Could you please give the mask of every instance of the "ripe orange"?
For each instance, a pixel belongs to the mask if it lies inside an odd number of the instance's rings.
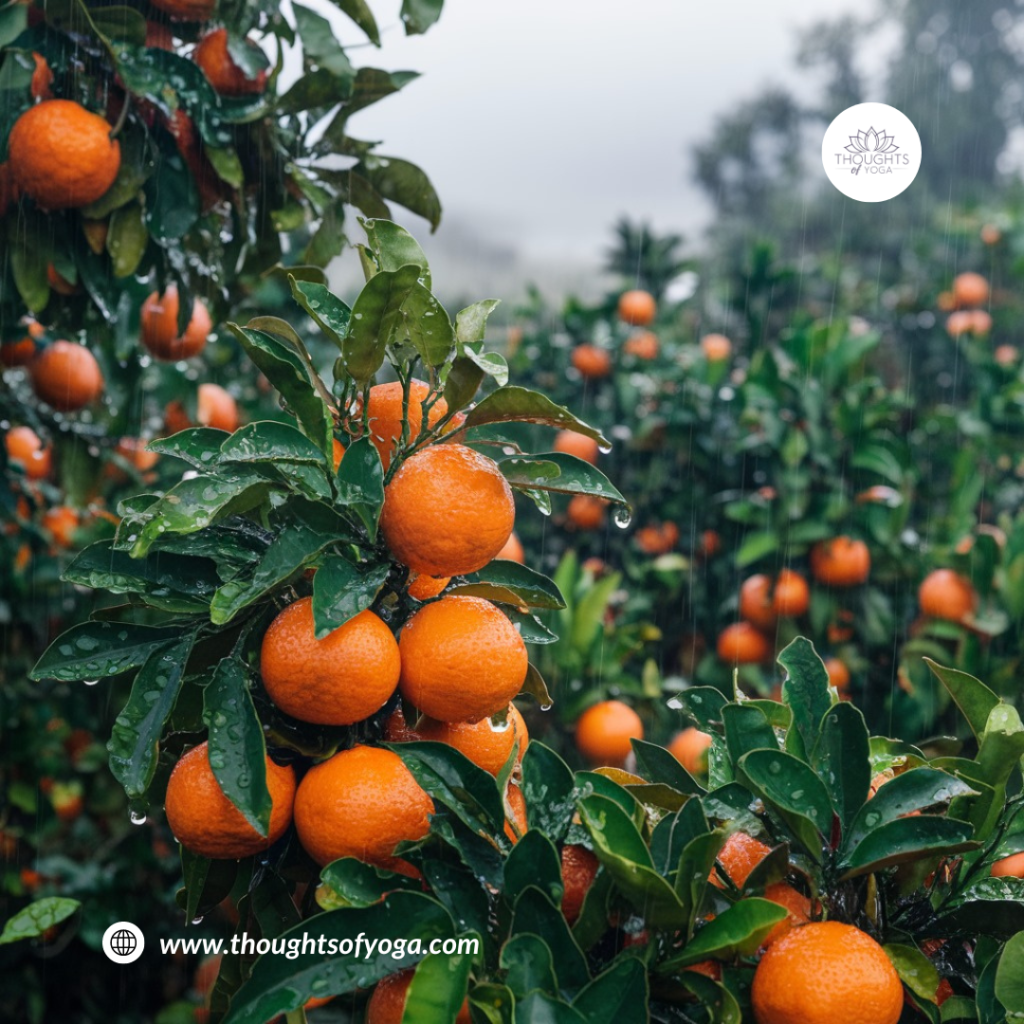
[[[584,343],[576,346],[570,356],[572,366],[586,379],[594,379],[606,377],[611,372],[612,362],[610,354],[605,350],[593,344]]]
[[[771,597],[771,580],[767,575],[757,574],[744,581],[740,589],[739,612],[743,619],[763,630],[771,629],[775,626],[776,616]]]
[[[745,885],[751,873],[771,851],[770,847],[763,842],[742,832],[734,832],[729,837],[719,853],[717,859],[734,885],[741,888]],[[715,877],[716,884],[720,884]]]
[[[567,518],[572,525],[581,530],[597,530],[604,524],[607,502],[603,499],[589,495],[577,494],[571,499],[567,508]]]
[[[772,647],[767,637],[748,622],[744,621],[726,627],[719,635],[717,643],[717,654],[721,660],[734,664],[747,664],[762,663],[768,660],[772,652]]]
[[[980,231],[980,238],[985,245],[996,245],[1002,240],[1002,232],[996,225],[990,224],[985,224]]]
[[[698,552],[706,558],[714,557],[721,549],[722,543],[720,535],[715,530],[707,530],[702,533]]]
[[[30,369],[34,391],[37,397],[59,411],[66,412],[77,411],[97,399],[103,390],[104,380],[98,364],[92,353],[83,346],[59,339],[45,348],[35,358]]]
[[[841,536],[830,541],[820,542],[813,547],[810,553],[811,571],[817,581],[828,586],[837,587],[848,587],[863,584],[870,574],[871,558],[867,545],[862,541]]]
[[[394,450],[402,444],[403,428],[403,408],[404,394],[401,382],[392,382],[372,386],[368,406],[368,421],[371,440],[379,452],[385,471],[389,466]],[[429,386],[424,381],[414,380],[410,382],[408,408],[408,443],[415,443],[423,427],[423,404],[431,394]],[[433,427],[448,414],[447,402],[441,397],[431,407],[428,416],[428,427]]]
[[[527,808],[521,789],[513,783],[508,783],[505,800],[507,817],[504,830],[505,834],[513,844],[528,830]]]
[[[34,100],[50,100],[54,98],[51,87],[54,80],[53,73],[44,57],[38,53],[32,53],[35,65],[30,85],[30,94]]]
[[[1019,357],[1017,349],[1011,344],[998,345],[993,354],[993,358],[998,365],[1005,367],[1011,367],[1016,363]]]
[[[1007,857],[997,861],[992,865],[991,874],[994,877],[1009,877],[1024,878],[1024,851]]]
[[[972,330],[975,336],[984,337],[990,333],[993,325],[993,321],[992,317],[987,311],[981,310],[975,310],[972,315]]]
[[[631,355],[643,360],[653,360],[658,356],[660,349],[658,337],[650,331],[643,331],[629,337],[624,344],[623,349],[624,353]]]
[[[146,26],[145,47],[150,48],[156,48],[169,51],[174,49],[174,35],[168,27],[158,22],[147,19]]]
[[[677,759],[688,772],[695,775],[706,774],[708,767],[708,751],[712,743],[712,736],[693,727],[689,727],[675,734],[667,749]]]
[[[102,118],[70,100],[53,99],[44,101],[30,108],[18,118],[11,130],[8,144],[9,160],[14,178],[22,192],[43,208],[51,210],[79,207],[97,200],[107,192],[118,174],[121,159],[119,142],[110,138],[111,126]]]
[[[764,896],[765,898],[787,909],[787,917],[773,927],[764,941],[764,946],[768,947],[797,927],[807,924],[810,920],[812,907],[810,899],[787,883],[779,882],[766,886]]]
[[[44,445],[36,433],[28,426],[18,426],[10,429],[5,436],[5,446],[8,458],[12,463],[22,467],[27,478],[31,480],[43,479],[50,474],[52,467],[52,449],[50,445]]]
[[[506,544],[515,522],[515,508],[511,488],[493,460],[461,444],[438,444],[427,447],[406,460],[386,488],[380,527],[385,541],[396,558],[415,572],[433,576],[451,576],[475,572],[490,562]]]
[[[561,904],[563,914],[570,925],[574,924],[578,918],[585,898],[596,876],[599,866],[598,858],[589,850],[579,844],[566,844],[561,851],[561,868],[564,891]]]
[[[903,1008],[903,988],[898,975],[881,946],[864,932],[850,925],[829,921],[797,927],[772,944],[763,957],[755,973],[752,990],[752,1003],[757,1024],[898,1024]]]
[[[26,366],[30,364],[35,354],[36,348],[35,342],[30,336],[19,340],[0,344],[0,364],[6,367],[11,368]]]
[[[728,359],[732,351],[732,344],[729,338],[721,334],[713,333],[703,337],[700,342],[701,349],[706,359],[710,362],[716,362]]]
[[[946,325],[947,333],[953,338],[957,338],[965,334],[970,334],[974,332],[974,315],[973,311],[958,311],[953,313],[947,318]]]
[[[315,638],[312,597],[303,597],[283,609],[270,624],[262,640],[260,669],[265,688],[272,701],[284,712],[301,721],[325,725],[351,725],[368,717],[382,707],[397,688],[400,669],[398,646],[389,627],[372,611],[364,610],[320,640]]]
[[[415,731],[420,739],[445,743],[459,751],[480,768],[496,776],[504,766],[514,746],[518,741],[517,761],[521,760],[529,740],[526,724],[517,708],[510,704],[506,726],[500,729],[494,726],[487,717],[476,723],[452,722],[443,722],[427,719],[422,720]]]
[[[918,597],[922,614],[931,617],[956,622],[960,622],[974,611],[977,601],[977,595],[970,581],[963,576],[949,569],[939,569],[930,573],[920,585]]]
[[[175,20],[192,21],[205,21],[211,17],[216,7],[216,0],[151,0],[152,6],[168,14]]]
[[[287,830],[291,822],[296,789],[294,769],[278,765],[267,756],[266,779],[272,802],[269,834],[262,838],[223,793],[210,766],[207,742],[203,742],[182,756],[173,769],[167,787],[165,802],[166,817],[172,832],[185,848],[201,856],[216,859],[237,859],[253,855],[272,846]]]
[[[606,700],[590,706],[585,710],[576,723],[576,746],[585,759],[596,766],[620,767],[632,752],[631,739],[642,739],[644,735],[643,723],[636,711],[623,702],[616,700]]]
[[[56,506],[46,511],[42,518],[42,524],[50,533],[57,547],[67,549],[73,546],[74,533],[78,529],[80,521],[78,513],[67,506]]]
[[[332,441],[332,459],[334,471],[337,472],[343,460],[345,452],[345,448],[336,437]]]
[[[984,306],[990,299],[990,289],[988,281],[980,274],[972,272],[966,272],[958,275],[953,282],[953,294],[957,306],[961,308]]]
[[[556,435],[553,447],[554,452],[569,454],[592,464],[596,464],[599,454],[599,448],[597,442],[591,438],[570,430],[563,430]]]
[[[59,295],[64,296],[70,296],[76,294],[80,290],[78,286],[72,283],[61,274],[51,262],[47,267],[47,281],[51,289]]]
[[[141,340],[146,349],[158,360],[170,362],[187,359],[199,354],[205,346],[212,326],[210,315],[204,303],[200,300],[193,301],[192,316],[183,335],[178,336],[179,298],[176,284],[170,284],[162,296],[156,291],[150,294],[143,304],[141,312]]]
[[[375,987],[366,1008],[366,1024],[402,1024],[408,990],[415,971],[410,969],[383,978]],[[471,1019],[467,1000],[460,1010],[455,1024],[470,1024]]]
[[[340,752],[309,770],[300,784],[295,799],[295,822],[301,844],[317,863],[324,865],[341,857],[356,857],[367,863],[408,874],[415,870],[409,865],[393,856],[395,846],[404,840],[417,841],[429,832],[429,816],[434,810],[433,801],[419,785],[399,757],[391,751],[367,746],[356,746]]]
[[[438,596],[450,582],[451,577],[433,577],[425,575],[414,575],[409,582],[407,590],[409,596],[419,601],[425,601]]]
[[[261,93],[265,88],[267,77],[267,70],[260,70],[254,78],[250,78],[243,69],[236,64],[228,50],[228,33],[223,27],[209,33],[200,40],[193,53],[193,59],[202,70],[217,93],[226,96],[239,96]]]
[[[143,438],[123,437],[118,442],[115,451],[123,458],[132,465],[141,473],[149,472],[155,466],[159,458],[158,453],[147,450],[146,446],[148,442]]]
[[[670,521],[656,526],[646,526],[637,531],[635,538],[640,549],[647,554],[654,555],[664,554],[672,550],[678,542],[680,534],[677,526]]]
[[[494,558],[512,561],[523,564],[525,560],[525,556],[522,544],[514,530],[509,537],[505,544]]]
[[[830,685],[834,687],[841,695],[847,691],[851,678],[850,671],[843,661],[835,657],[828,657],[824,662]]]
[[[625,292],[620,297],[618,303],[618,315],[625,323],[635,326],[646,326],[654,321],[657,310],[657,305],[653,296],[646,291],[637,289]]]
[[[528,668],[527,652],[522,638],[507,617],[494,605],[480,598],[464,596],[448,596],[425,606],[415,613],[402,630],[399,642],[401,665],[400,686],[403,696],[429,717],[445,722],[477,722],[505,709],[522,688]]]
[[[231,432],[237,429],[239,422],[239,413],[235,399],[223,388],[213,383],[204,383],[198,387],[198,415],[199,425]],[[181,402],[173,401],[165,408],[165,422],[167,430],[172,434],[190,428],[193,424],[187,415]]]
[[[772,597],[773,609],[777,615],[785,617],[799,617],[806,613],[809,607],[810,597],[809,589],[806,581],[800,574],[788,569],[782,569],[776,579]]]

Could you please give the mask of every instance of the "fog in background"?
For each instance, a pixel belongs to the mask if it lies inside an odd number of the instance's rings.
[[[426,36],[405,37],[397,18],[398,2],[375,5],[383,32],[383,50],[359,49],[352,54],[355,63],[421,71],[422,77],[394,96],[351,119],[354,136],[385,140],[380,152],[399,154],[420,164],[432,178],[444,205],[443,223],[434,237],[425,239],[440,285],[452,279],[467,291],[512,296],[531,280],[554,294],[570,289],[591,295],[602,284],[595,276],[615,218],[648,219],[655,229],[680,231],[695,242],[711,211],[692,179],[691,146],[707,137],[716,116],[769,82],[794,83],[795,29],[864,7],[849,0],[730,0],[704,5],[684,0],[447,0],[441,20]],[[304,0],[338,24],[344,41],[358,43],[359,32],[325,0]],[[359,273],[352,260],[344,259],[333,275],[341,288]],[[404,222],[421,237],[430,234],[426,223],[411,216]]]

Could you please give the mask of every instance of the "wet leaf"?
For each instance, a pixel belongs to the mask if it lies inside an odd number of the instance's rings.
[[[639,959],[629,958],[616,960],[610,967],[582,989],[573,1000],[573,1006],[589,1024],[646,1024],[649,1020],[649,988],[647,972]]]
[[[407,991],[403,1016],[403,1024],[434,1024],[438,1022],[454,1021],[460,1010],[466,997],[473,958],[465,953],[428,953],[417,966]]]
[[[440,18],[444,0],[403,0],[401,11],[401,18],[405,26],[406,35],[420,34],[425,33]]]
[[[558,994],[558,981],[556,975],[552,950],[539,936],[527,933],[512,936],[501,948],[499,967],[506,972],[505,982],[518,999],[534,991],[541,991],[554,996]]]
[[[38,680],[51,678],[66,681],[90,680],[118,674],[143,665],[153,652],[174,642],[180,636],[180,628],[158,627],[106,621],[90,621],[74,626],[55,640],[41,657],[30,673],[30,678]]]
[[[587,984],[590,979],[586,958],[577,944],[561,911],[539,888],[531,886],[524,890],[516,901],[509,933],[512,937],[522,934],[530,934],[538,937],[551,949],[558,951],[557,973],[560,986],[565,990],[571,991]]]
[[[313,608],[315,635],[317,639],[322,639],[373,604],[389,575],[390,563],[385,562],[367,567],[358,567],[342,556],[331,556],[318,568],[313,585]]]
[[[489,394],[468,414],[465,426],[469,428],[485,424],[503,422],[532,422],[574,431],[597,441],[601,445],[606,446],[610,444],[599,431],[580,420],[563,407],[557,405],[541,393],[513,385],[506,385]]]
[[[428,260],[420,245],[407,230],[387,219],[366,219],[362,223],[367,235],[367,248],[372,254],[380,270],[394,272],[407,265],[415,265],[421,269],[417,279],[427,289],[431,289],[431,277]]]
[[[730,960],[737,956],[751,956],[758,950],[772,928],[787,916],[786,909],[771,901],[756,897],[748,897],[723,912],[701,928],[682,951],[659,964],[658,971],[671,972],[709,958]]]
[[[331,341],[344,351],[343,339],[349,330],[351,311],[345,303],[330,292],[323,284],[299,280],[289,274],[289,283],[294,300],[305,310]]]
[[[132,202],[118,208],[111,214],[106,241],[106,250],[110,254],[114,276],[120,278],[131,277],[139,267],[149,241],[149,236],[144,219],[142,206],[137,202]]]
[[[81,906],[80,900],[62,897],[44,897],[25,906],[6,921],[0,936],[0,946],[25,939],[40,937],[51,928],[68,919],[78,911]]]
[[[531,740],[527,747],[522,760],[522,790],[532,828],[542,830],[553,842],[559,842],[563,839],[575,813],[575,783],[572,773],[566,764],[555,752],[538,740]]]
[[[365,907],[377,904],[387,893],[399,890],[423,891],[420,882],[403,875],[377,868],[355,858],[342,858],[329,863],[321,872],[321,886],[328,891],[322,895],[318,893],[318,902],[323,909],[338,909],[342,907]]]
[[[349,446],[337,472],[338,505],[354,512],[365,528],[372,542],[376,539],[380,514],[384,499],[384,473],[379,454],[369,437],[362,437]]]

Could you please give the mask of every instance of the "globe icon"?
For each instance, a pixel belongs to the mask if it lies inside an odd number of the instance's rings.
[[[127,956],[134,952],[137,946],[137,941],[134,935],[128,929],[120,929],[111,936],[110,944],[112,951],[119,956]]]

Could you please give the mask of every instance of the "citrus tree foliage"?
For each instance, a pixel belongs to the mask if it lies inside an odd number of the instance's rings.
[[[417,75],[356,66],[325,17],[299,3],[286,18],[279,4],[260,0],[224,0],[220,3],[111,6],[78,0],[55,3],[13,3],[0,11],[0,157],[13,124],[38,98],[72,99],[108,119],[121,150],[120,172],[106,194],[81,209],[50,213],[3,195],[2,243],[9,254],[0,283],[0,327],[7,338],[27,312],[62,330],[107,327],[124,343],[138,328],[138,307],[149,290],[176,282],[181,296],[181,328],[185,328],[193,296],[202,295],[219,314],[231,309],[244,287],[282,262],[324,266],[345,245],[345,207],[351,205],[371,216],[388,216],[389,203],[401,204],[437,226],[441,205],[424,172],[411,162],[377,152],[377,143],[353,138],[348,129],[349,117],[406,86]],[[256,86],[239,95],[219,93],[192,55],[193,46],[215,28],[227,29],[228,57]],[[352,23],[346,41],[381,46],[380,27],[369,7],[363,2],[337,4]],[[408,34],[425,32],[440,17],[441,0],[416,4],[405,0],[400,17]],[[302,75],[286,88],[281,77],[287,50],[301,54]],[[53,82],[43,89],[35,75],[37,56],[47,63]],[[75,291],[70,297],[56,294],[50,267]]]

